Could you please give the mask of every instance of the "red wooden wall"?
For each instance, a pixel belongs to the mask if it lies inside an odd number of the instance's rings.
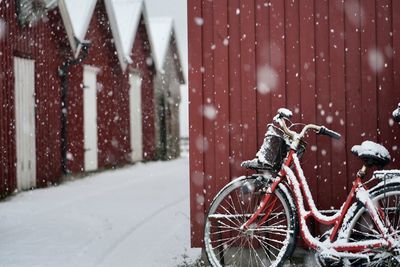
[[[40,21],[31,27],[20,27],[15,14],[15,1],[6,0],[0,2],[0,18],[6,30],[0,39],[0,60],[1,64],[0,71],[0,151],[0,195],[4,196],[13,192],[16,187],[16,171],[15,167],[16,161],[15,126],[13,57],[17,56],[35,60],[35,94],[36,104],[35,108],[36,122],[37,176],[37,186],[40,187],[59,182],[61,174],[61,160],[53,160],[61,158],[60,151],[60,82],[57,71],[62,61],[58,41],[52,33],[51,23],[47,20]]]
[[[279,107],[286,107],[294,111],[294,122],[323,124],[342,134],[342,139],[338,141],[312,135],[307,140],[309,144],[303,160],[305,171],[318,207],[323,209],[338,208],[344,200],[355,173],[361,164],[350,152],[352,146],[368,139],[384,144],[389,150],[393,159],[390,167],[399,168],[399,148],[400,126],[391,121],[391,112],[400,100],[400,0],[224,0],[214,1],[190,0],[188,4],[190,131],[190,157],[192,246],[202,246],[204,214],[217,191],[230,180],[245,173],[239,164],[243,160],[253,158],[262,142],[267,123],[271,121]]]

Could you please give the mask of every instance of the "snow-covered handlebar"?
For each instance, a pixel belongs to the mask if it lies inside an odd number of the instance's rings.
[[[336,139],[340,139],[341,135],[335,131],[331,130],[324,126],[320,126],[313,124],[308,124],[304,126],[300,133],[298,133],[294,131],[289,129],[286,124],[285,119],[286,118],[288,117],[287,114],[291,114],[291,111],[282,108],[278,110],[278,114],[274,117],[274,121],[276,121],[280,126],[285,133],[292,139],[301,139],[304,137],[308,130],[313,130],[318,134],[320,134],[328,136]]]

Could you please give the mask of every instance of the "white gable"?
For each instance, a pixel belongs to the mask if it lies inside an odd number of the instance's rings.
[[[149,19],[150,37],[151,44],[154,55],[154,59],[156,64],[156,67],[159,72],[164,73],[164,64],[166,57],[167,52],[169,48],[171,37],[173,33],[173,19],[170,17],[155,17]]]
[[[143,4],[142,0],[106,0],[105,2],[110,22],[111,28],[116,46],[117,51],[119,60],[123,70],[125,70],[128,64],[132,63],[130,56],[140,20],[143,10]]]
[[[97,0],[59,0],[59,6],[62,18],[66,29],[70,44],[74,52],[75,57],[77,57],[79,53],[80,48],[79,44],[83,42],[85,38],[96,4]]]

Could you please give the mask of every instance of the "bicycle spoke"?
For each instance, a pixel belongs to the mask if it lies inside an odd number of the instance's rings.
[[[277,258],[277,255],[270,250],[269,251],[268,246],[273,248],[277,251],[278,251],[280,250],[268,243],[265,243],[261,241],[263,240],[259,240],[256,236],[255,238],[261,243],[259,244],[265,244],[266,249],[276,258]]]
[[[210,261],[213,265],[218,267],[227,266],[265,267],[271,264],[278,264],[286,259],[281,255],[285,255],[285,249],[288,249],[288,244],[292,244],[295,235],[293,221],[288,219],[292,214],[290,206],[282,193],[277,189],[271,196],[272,201],[266,204],[263,211],[256,217],[254,222],[245,229],[239,228],[250,219],[259,208],[265,196],[265,192],[260,191],[259,186],[256,182],[256,178],[251,177],[240,180],[224,189],[226,192],[220,193],[213,202],[206,219],[205,238],[206,251]],[[268,214],[268,218],[264,217]]]
[[[236,215],[237,214],[239,213],[237,212],[231,196],[230,194],[228,197],[231,203],[231,204],[227,201],[228,203],[234,211]],[[237,218],[235,217],[238,223],[238,225],[239,225],[243,224],[240,222],[239,218]],[[242,213],[240,214],[243,214],[243,210]],[[241,206],[240,203],[239,206]]]

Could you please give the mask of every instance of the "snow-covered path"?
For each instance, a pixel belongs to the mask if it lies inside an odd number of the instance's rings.
[[[183,262],[184,254],[195,260],[200,254],[199,249],[190,249],[188,157],[166,162],[155,162],[136,165],[113,171],[108,171],[73,181],[64,183],[61,186],[21,193],[0,203],[0,266],[116,266],[175,266]]]

